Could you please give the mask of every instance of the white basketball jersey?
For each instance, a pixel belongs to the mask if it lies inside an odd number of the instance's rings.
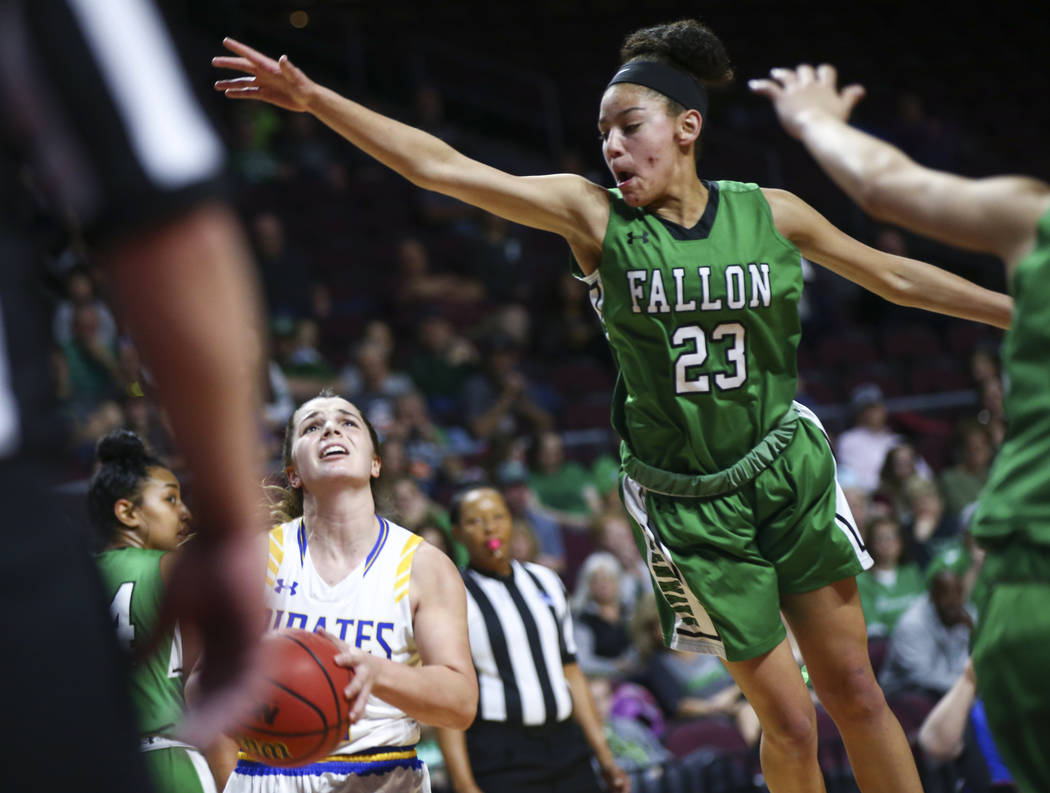
[[[270,530],[266,601],[270,629],[293,627],[313,631],[324,629],[352,646],[399,663],[418,666],[420,661],[414,637],[409,593],[412,560],[422,538],[380,517],[380,533],[375,545],[363,562],[340,582],[329,586],[317,572],[311,560],[304,520],[300,518]],[[368,701],[364,718],[351,726],[347,740],[337,747],[334,754],[355,754],[378,747],[409,747],[419,741],[419,724],[403,712],[372,695]]]

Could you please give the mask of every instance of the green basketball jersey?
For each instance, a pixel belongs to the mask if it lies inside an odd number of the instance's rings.
[[[641,208],[628,207],[617,190],[610,190],[611,210],[598,271],[583,279],[591,288],[591,301],[600,317],[619,372],[613,396],[613,426],[637,457],[650,465],[676,473],[713,473],[736,463],[773,429],[789,408],[796,392],[797,369],[796,350],[802,332],[797,307],[803,286],[800,252],[775,229],[769,204],[757,185],[723,181],[705,183],[710,191],[707,208],[695,228],[685,229]]]
[[[110,612],[120,644],[132,654],[141,643],[149,640],[157,623],[163,591],[159,562],[165,551],[133,548],[119,548],[100,553],[97,557],[110,607]],[[136,662],[132,670],[130,689],[142,734],[171,736],[184,708],[181,636],[177,629],[165,638],[150,657]]]
[[[1002,538],[1015,535],[1039,544],[1050,545],[1050,470],[1046,467],[1050,454],[1050,216],[1050,211],[1040,219],[1035,249],[1019,263],[1013,277],[1012,290],[1015,303],[1012,326],[1005,337],[1002,353],[1005,382],[1004,408],[1007,426],[1005,440],[998,453],[978,507],[973,526],[974,536],[985,538]]]

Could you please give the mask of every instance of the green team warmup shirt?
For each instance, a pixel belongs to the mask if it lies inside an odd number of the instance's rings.
[[[151,636],[157,622],[163,590],[159,562],[165,551],[130,548],[112,549],[98,554],[97,561],[101,571],[115,629],[121,645],[130,652]],[[138,661],[132,670],[130,690],[138,718],[141,735],[172,736],[184,706],[181,638],[176,630],[173,635],[166,637],[151,656]]]
[[[709,473],[728,468],[759,443],[789,410],[797,388],[797,347],[802,333],[797,308],[803,285],[799,250],[775,231],[769,207],[758,185],[723,181],[705,183],[711,193],[705,212],[695,227],[687,230],[642,209],[629,207],[614,189],[598,278],[586,279],[620,372],[613,394],[613,425],[636,457],[659,469],[686,474]]]

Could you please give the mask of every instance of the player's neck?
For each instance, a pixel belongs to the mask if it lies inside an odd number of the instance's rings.
[[[304,502],[304,518],[312,556],[316,559],[319,553],[340,560],[353,567],[358,556],[363,559],[374,545],[379,531],[379,523],[375,514],[374,501],[368,488],[361,490],[343,490],[318,497],[308,496]]]
[[[696,225],[706,210],[709,197],[709,191],[694,171],[677,177],[664,196],[646,207],[663,218],[686,228],[691,228]]]

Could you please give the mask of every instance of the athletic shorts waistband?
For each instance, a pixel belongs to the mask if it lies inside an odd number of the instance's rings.
[[[777,424],[760,442],[733,465],[721,471],[708,474],[688,475],[667,471],[645,463],[635,456],[625,441],[621,441],[621,457],[624,473],[649,491],[668,496],[700,498],[720,495],[734,491],[751,481],[772,464],[793,439],[799,418],[798,410],[793,403]]]

